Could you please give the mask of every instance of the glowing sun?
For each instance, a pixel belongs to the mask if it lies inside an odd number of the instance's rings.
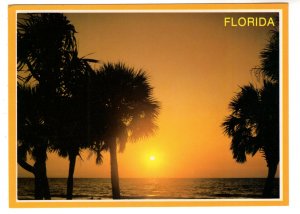
[[[156,159],[154,155],[151,155],[149,158],[149,160],[154,161]]]

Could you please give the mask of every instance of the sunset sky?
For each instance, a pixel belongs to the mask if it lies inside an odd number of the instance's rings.
[[[121,178],[150,177],[201,177],[205,178],[216,177],[264,177],[268,174],[265,160],[258,154],[254,157],[248,157],[247,163],[239,164],[234,161],[230,149],[230,139],[224,135],[220,125],[229,113],[228,105],[232,97],[239,91],[239,87],[251,82],[256,83],[256,77],[250,70],[259,64],[259,53],[267,43],[270,28],[264,27],[224,27],[224,17],[233,15],[222,13],[97,13],[81,13],[65,14],[75,27],[80,56],[98,59],[102,62],[122,62],[137,69],[144,69],[150,77],[150,82],[154,89],[154,97],[161,102],[161,108],[157,123],[159,128],[153,136],[145,140],[134,143],[128,143],[124,152],[118,154],[119,174]],[[104,161],[102,165],[95,165],[95,156],[88,157],[90,152],[82,152],[81,158],[77,158],[75,177],[110,177],[109,153],[104,153]],[[49,154],[47,163],[48,177],[67,177],[68,171],[68,159],[59,158],[56,154]],[[18,166],[18,177],[32,176]],[[266,17],[271,16],[267,14],[259,14]],[[242,14],[235,14],[235,18]],[[101,65],[96,63],[95,68]]]

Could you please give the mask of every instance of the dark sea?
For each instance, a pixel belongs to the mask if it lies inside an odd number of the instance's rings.
[[[120,180],[121,195],[123,199],[256,199],[261,198],[263,190],[265,179],[261,178],[178,178],[155,178],[151,179],[143,178],[125,178]],[[109,178],[74,178],[73,200],[106,200],[112,198],[111,191],[111,184]],[[19,200],[30,200],[34,199],[34,178],[18,178],[17,188]],[[67,180],[64,178],[50,178],[49,181],[51,196],[53,200],[65,200],[66,186]],[[275,184],[275,195],[279,197],[279,180],[277,177]]]

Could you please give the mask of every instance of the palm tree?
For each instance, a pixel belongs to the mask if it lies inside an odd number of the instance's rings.
[[[279,46],[278,42],[279,32],[275,29],[272,33],[270,40],[265,49],[260,52],[261,65],[255,69],[263,78],[263,83],[261,88],[256,88],[251,84],[241,87],[241,91],[237,93],[230,103],[229,106],[231,112],[222,124],[225,134],[232,138],[230,148],[233,154],[233,158],[238,162],[243,163],[246,161],[246,155],[249,154],[253,156],[259,151],[261,152],[267,163],[268,170],[268,174],[263,192],[263,196],[268,198],[273,197],[274,185],[274,179],[279,161],[279,77]]]
[[[35,81],[34,84],[38,84],[39,88],[39,94],[43,99],[45,106],[49,107],[47,112],[43,112],[43,122],[48,125],[52,119],[54,114],[51,111],[51,107],[55,106],[57,96],[67,95],[68,91],[66,89],[63,79],[66,74],[64,67],[67,61],[69,61],[77,52],[75,36],[75,27],[61,14],[57,14],[53,13],[49,14],[45,13],[39,14],[19,14],[17,31],[17,58],[18,66],[17,68],[19,81],[25,84],[32,84],[31,80]],[[45,153],[36,155],[40,155],[46,157]],[[22,115],[18,113],[18,117],[22,117]]]
[[[18,124],[17,122],[18,134],[17,136],[18,140],[18,152],[17,160],[20,166],[34,175],[35,179],[35,199],[51,199],[50,194],[48,181],[46,171],[46,165],[48,142],[48,127],[44,122],[43,109],[45,108],[43,100],[39,93],[38,87],[32,88],[28,87],[18,84],[17,108],[18,114]],[[26,162],[27,157],[27,153],[30,153],[34,160],[35,161],[34,166],[32,166]]]
[[[268,175],[263,195],[266,197],[271,197],[274,186],[274,179],[279,159],[279,95],[277,87],[265,81],[263,89],[256,89],[252,84],[242,87],[240,92],[233,98],[229,105],[231,113],[225,120],[222,125],[224,129],[225,134],[232,138],[230,148],[233,154],[233,158],[238,162],[243,163],[246,161],[246,154],[249,154],[253,156],[259,151],[263,154],[267,163],[268,171]]]
[[[55,109],[56,115],[59,119],[55,119],[55,133],[52,138],[51,150],[57,152],[60,156],[65,158],[68,157],[69,161],[69,169],[67,183],[67,188],[66,199],[73,199],[73,178],[75,169],[76,159],[80,154],[81,150],[88,148],[91,142],[91,138],[89,130],[88,115],[88,110],[86,106],[85,98],[80,99],[75,96],[70,98],[68,97],[62,97],[60,101],[58,101]]]
[[[66,199],[73,199],[73,179],[77,155],[80,156],[80,151],[84,149],[89,148],[98,133],[92,132],[89,122],[90,114],[90,110],[88,107],[88,101],[89,95],[87,90],[89,86],[89,74],[93,71],[89,63],[93,62],[94,63],[98,61],[93,59],[79,58],[75,55],[71,60],[66,62],[65,68],[73,75],[68,74],[68,78],[65,77],[65,87],[68,91],[69,96],[60,96],[56,98],[55,106],[52,106],[51,115],[53,115],[50,123],[54,133],[50,138],[51,140],[51,151],[56,151],[60,156],[65,158],[68,157],[69,161],[69,170],[67,182],[67,190]]]
[[[97,151],[107,149],[110,153],[111,173],[112,193],[113,199],[120,199],[120,193],[118,167],[117,154],[117,148],[119,145],[119,151],[124,151],[127,141],[134,142],[153,134],[156,129],[155,120],[158,116],[159,104],[153,97],[152,93],[153,89],[150,85],[148,78],[145,72],[141,70],[137,71],[132,68],[127,67],[121,63],[114,64],[108,63],[102,66],[97,72],[91,74],[89,89],[89,103],[91,107],[91,114],[98,117],[91,116],[90,126],[92,127],[93,132],[98,133],[96,144]],[[101,118],[101,120],[94,119],[92,118]]]
[[[68,156],[70,162],[67,186],[67,198],[72,199],[73,180],[76,158],[81,148],[85,147],[88,141],[82,136],[78,136],[73,133],[81,133],[81,128],[88,123],[83,123],[86,116],[86,112],[84,98],[80,92],[80,82],[85,80],[85,73],[91,69],[88,63],[93,62],[97,60],[78,58],[77,46],[75,36],[76,31],[74,27],[63,14],[58,14],[52,13],[50,14],[44,13],[42,14],[29,14],[24,18],[18,20],[18,32],[17,36],[18,40],[18,77],[20,81],[28,84],[31,80],[35,80],[39,87],[41,95],[47,103],[47,112],[44,112],[44,123],[51,128],[52,134],[48,136],[51,142],[51,151],[56,151],[64,157]],[[46,149],[44,154],[40,156],[46,156]]]

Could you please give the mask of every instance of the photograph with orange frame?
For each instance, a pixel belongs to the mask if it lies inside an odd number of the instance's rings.
[[[83,207],[146,207],[227,206],[287,206],[289,201],[288,124],[288,3],[268,4],[150,4],[98,5],[9,5],[9,18],[9,207],[14,208]]]

